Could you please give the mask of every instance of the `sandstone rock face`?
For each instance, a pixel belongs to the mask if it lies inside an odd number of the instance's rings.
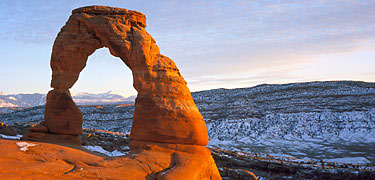
[[[143,179],[150,180],[212,180],[221,179],[215,164],[208,149],[202,146],[192,145],[166,145],[163,143],[155,143],[145,144],[142,142],[135,142],[136,150],[137,153],[115,158],[101,157],[96,154],[88,153],[78,147],[74,148],[51,144],[37,142],[25,152],[19,150],[16,141],[0,139],[0,179],[114,179],[137,180]]]
[[[72,99],[71,95],[68,89],[55,89],[50,91],[47,95],[47,100],[45,110],[45,121],[38,125],[29,129],[31,131],[24,135],[22,139],[49,142],[55,143],[70,144],[81,144],[81,141],[79,137],[82,133],[82,120],[83,122],[82,112],[78,108]]]
[[[45,120],[44,125],[48,128],[48,132],[56,134],[73,135],[78,135],[82,134],[82,123],[83,119],[82,116],[82,112],[78,108],[74,102],[70,94],[69,90],[65,89],[55,89],[50,91],[47,95],[47,100],[45,110]]]
[[[98,48],[107,47],[112,55],[120,58],[132,71],[134,86],[138,93],[135,103],[135,108],[131,134],[131,154],[126,157],[108,161],[101,159],[95,159],[101,162],[97,166],[105,168],[91,167],[91,171],[75,172],[80,175],[71,177],[100,178],[113,178],[117,173],[121,178],[132,179],[178,179],[182,180],[207,179],[221,179],[215,163],[209,150],[205,147],[208,143],[208,135],[205,123],[193,100],[189,90],[175,63],[167,57],[161,54],[155,41],[146,31],[146,17],[141,13],[124,9],[100,6],[89,6],[74,10],[68,21],[58,34],[54,43],[50,64],[53,71],[51,85],[54,89],[48,93],[45,114],[45,121],[30,130],[22,139],[80,145],[79,136],[82,132],[82,114],[72,100],[69,90],[78,79],[80,72],[84,69],[88,57]],[[84,162],[77,162],[76,167],[80,164],[93,164]],[[69,164],[74,161],[68,159]]]

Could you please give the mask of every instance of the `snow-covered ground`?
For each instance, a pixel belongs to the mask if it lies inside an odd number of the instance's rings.
[[[365,163],[370,162],[375,163],[375,83],[369,83],[346,81],[340,82],[321,82],[299,83],[280,85],[262,85],[251,88],[229,89],[218,89],[193,93],[194,98],[197,105],[206,121],[209,133],[210,141],[209,145],[230,150],[261,153],[284,156],[289,156],[307,159],[327,159],[340,160],[337,158],[346,158],[353,163]]]
[[[375,120],[373,119],[375,112],[375,108],[368,111],[338,112],[333,112],[315,113],[307,112],[268,115],[263,119],[254,118],[218,121],[207,123],[210,139],[209,145],[230,150],[263,153],[273,155],[298,157],[304,159],[308,158],[313,159],[336,159],[346,157],[354,163],[365,163],[375,162]],[[341,122],[337,123],[335,118],[340,119]],[[366,159],[366,161],[362,160],[358,161],[358,158]]]
[[[344,158],[340,158],[328,159],[324,159],[325,162],[329,162],[346,163],[363,164],[371,163],[370,162],[370,161],[364,157],[346,157]]]
[[[126,153],[121,152],[117,150],[115,150],[111,152],[106,150],[99,146],[82,146],[85,148],[91,151],[100,152],[98,153],[104,154],[108,156],[109,156],[113,157],[126,155]]]
[[[353,163],[375,163],[375,83],[369,83],[349,81],[340,81],[336,82],[320,82],[298,83],[279,85],[261,85],[251,88],[229,89],[218,89],[191,93],[199,109],[206,121],[210,139],[210,146],[215,146],[224,149],[256,153],[315,160],[338,161],[345,161]],[[83,127],[91,129],[98,129],[126,133],[130,133],[134,106],[126,106],[107,105],[103,106],[81,106],[80,108],[84,115],[84,122]],[[18,122],[30,122],[37,123],[43,120],[44,114],[44,106],[39,106],[0,115],[0,122],[11,124]]]

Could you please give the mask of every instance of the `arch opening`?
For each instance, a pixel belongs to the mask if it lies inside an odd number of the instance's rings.
[[[134,114],[134,101],[133,97],[137,95],[136,91],[133,87],[133,80],[131,71],[123,62],[120,58],[111,55],[107,47],[97,49],[93,54],[91,54],[88,58],[86,66],[81,72],[78,80],[71,89],[73,100],[82,112],[83,118],[83,122],[82,127],[130,134],[133,116]],[[99,96],[100,99],[94,99]],[[79,93],[84,91],[86,93]]]
[[[80,73],[79,78],[75,84],[71,89],[72,95],[82,92],[93,93],[97,94],[112,91],[112,93],[118,94],[125,97],[133,96],[137,95],[137,93],[133,86],[133,79],[131,71],[123,62],[120,58],[111,55],[107,47],[97,49],[93,54],[91,54],[88,58],[86,66]],[[76,104],[80,104],[79,102]]]

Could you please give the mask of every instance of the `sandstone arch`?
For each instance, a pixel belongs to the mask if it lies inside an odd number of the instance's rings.
[[[68,144],[80,149],[80,141],[79,136],[82,132],[82,114],[73,101],[69,90],[77,80],[87,61],[87,57],[97,49],[103,47],[109,48],[111,54],[119,58],[131,69],[133,76],[133,85],[138,93],[135,103],[135,109],[131,133],[130,154],[126,156],[109,159],[95,156],[90,156],[82,151],[71,150],[67,151],[60,150],[59,152],[69,152],[73,154],[60,153],[61,158],[66,162],[73,163],[75,168],[68,170],[71,176],[80,179],[152,179],[165,180],[170,179],[193,180],[208,179],[212,180],[221,179],[219,172],[209,150],[205,146],[208,142],[208,136],[205,123],[193,100],[184,80],[174,62],[167,57],[161,55],[154,39],[145,31],[146,19],[144,15],[138,12],[124,9],[100,6],[89,6],[74,10],[68,21],[58,34],[54,44],[50,64],[53,71],[51,85],[53,89],[48,93],[45,114],[45,120],[40,124],[30,129],[30,133],[24,134],[23,139]],[[46,161],[56,164],[57,160],[54,156]],[[67,178],[66,173],[55,175]],[[48,145],[40,145],[41,150]],[[43,153],[44,160],[48,157]],[[47,163],[45,167],[52,166]]]
[[[146,31],[146,17],[141,13],[124,9],[100,6],[91,6],[73,10],[72,14],[57,36],[53,48],[50,64],[53,72],[51,84],[52,90],[48,93],[45,114],[45,121],[32,130],[34,132],[27,135],[23,139],[40,140],[61,139],[79,143],[76,137],[82,133],[82,114],[72,100],[69,90],[77,80],[86,63],[88,56],[98,48],[107,47],[112,55],[118,57],[131,69],[133,77],[133,85],[138,93],[135,103],[135,109],[131,134],[131,140],[194,145],[207,145],[208,137],[205,123],[193,100],[189,90],[175,63],[167,57],[161,54],[155,41]]]

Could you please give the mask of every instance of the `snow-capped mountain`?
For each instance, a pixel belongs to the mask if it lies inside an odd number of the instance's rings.
[[[123,96],[116,94],[115,94],[111,91],[107,91],[109,92],[96,94],[88,93],[81,93],[73,94],[72,97],[76,104],[83,105],[98,105],[109,104],[113,104],[130,103],[135,101],[136,96],[123,97]]]
[[[135,101],[135,96],[123,97],[123,96],[112,93],[112,91],[107,91],[109,92],[97,94],[87,93],[82,93],[72,94],[73,99],[77,105],[93,105],[112,104],[131,103]],[[0,107],[32,107],[37,106],[44,105],[46,101],[46,94],[41,94],[37,93],[33,94],[6,94],[2,93],[0,96]]]
[[[331,81],[329,82],[315,82],[274,85],[261,85],[249,88],[229,89],[217,89],[192,93],[196,104],[206,121],[210,139],[210,146],[215,146],[223,149],[284,156],[288,156],[306,159],[323,159],[329,161],[349,161],[353,163],[375,163],[375,83],[371,83],[351,81]],[[99,129],[126,133],[130,133],[134,106],[127,106],[108,105],[104,106],[80,106],[84,116],[84,128]],[[43,119],[44,107],[40,106],[0,115],[0,122],[11,124],[18,122],[33,122],[37,123]]]
[[[4,94],[0,95],[0,107],[31,107],[45,104],[46,100],[46,95],[44,94],[35,93],[33,94],[17,94],[7,95],[3,93]]]

